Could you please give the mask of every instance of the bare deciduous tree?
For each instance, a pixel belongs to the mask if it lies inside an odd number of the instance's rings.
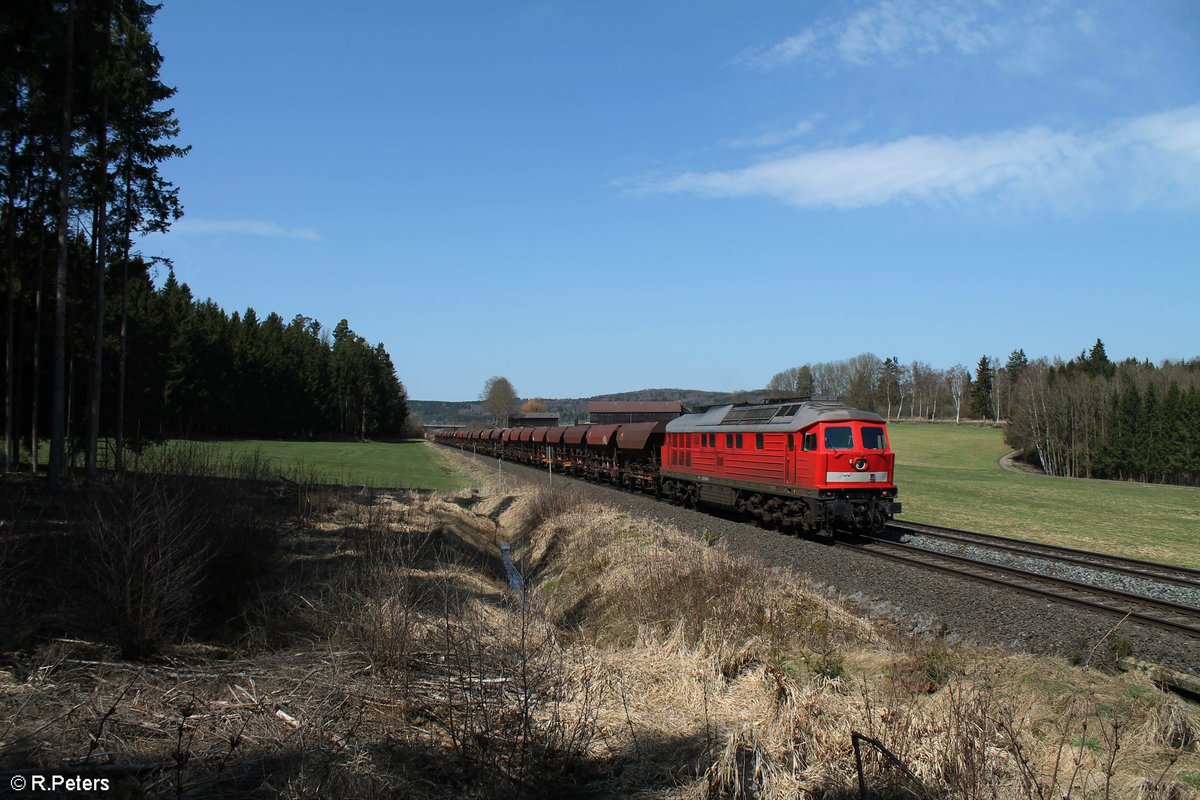
[[[507,426],[509,417],[516,405],[517,397],[516,391],[507,378],[500,376],[493,376],[486,381],[480,396],[484,407],[493,417],[498,425]]]
[[[961,407],[966,387],[969,381],[969,374],[965,366],[957,363],[947,371],[947,383],[955,408],[955,423],[959,424],[961,416]]]

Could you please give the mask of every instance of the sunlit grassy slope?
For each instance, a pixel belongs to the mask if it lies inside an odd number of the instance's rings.
[[[283,475],[298,473],[319,482],[374,487],[424,489],[454,491],[469,485],[470,479],[435,447],[423,440],[394,443],[357,442],[320,442],[257,440],[229,440],[215,443],[223,453],[252,455],[257,452]]]
[[[897,454],[896,478],[904,508],[903,519],[1019,537],[1200,568],[1200,489],[1192,488],[1050,477],[1009,472],[1000,467],[999,460],[1008,450],[1000,430],[973,426],[902,423],[889,425],[892,446]]]

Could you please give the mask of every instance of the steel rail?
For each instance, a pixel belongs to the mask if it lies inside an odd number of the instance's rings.
[[[1200,589],[1200,570],[1185,567],[1056,545],[905,520],[900,521],[892,520],[887,527],[902,531],[924,534],[951,540],[965,541],[973,544],[1035,557],[1048,558],[1091,568],[1116,572],[1153,581],[1169,583],[1193,589]]]
[[[869,545],[842,541],[838,543],[864,553],[998,586],[1007,589],[1071,604],[1116,616],[1127,617],[1135,621],[1200,639],[1200,626],[1190,623],[1192,619],[1200,624],[1200,609],[1134,594],[1040,574],[992,563],[919,548],[879,539],[868,539]],[[1112,599],[1122,600],[1186,618],[1189,622],[1181,622],[1145,613],[1134,608],[1120,607],[1021,582],[1012,578],[1063,587],[1075,591]],[[916,557],[886,548],[922,553],[924,557]],[[983,572],[999,573],[1012,576],[1008,579],[987,574]],[[950,563],[935,563],[935,559]]]

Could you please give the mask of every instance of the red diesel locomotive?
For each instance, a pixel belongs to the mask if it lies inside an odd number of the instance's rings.
[[[901,509],[894,481],[894,455],[889,446],[885,419],[875,414],[850,408],[841,403],[817,401],[785,402],[717,406],[700,413],[685,414],[667,424],[660,470],[661,491],[666,497],[692,505],[705,504],[733,508],[770,526],[829,532],[839,527],[879,530]]]
[[[794,399],[716,406],[665,422],[471,430],[438,433],[436,441],[511,461],[546,466],[555,471],[635,489],[651,490],[674,503],[731,508],[770,527],[831,534],[836,529],[879,530],[901,509],[894,480],[894,455],[889,445],[886,422],[881,416],[831,401]]]

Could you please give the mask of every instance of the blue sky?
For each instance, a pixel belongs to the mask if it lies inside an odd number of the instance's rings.
[[[584,396],[656,386],[732,390],[760,387],[784,368],[871,352],[945,367],[1023,348],[1027,354],[1070,357],[1102,337],[1113,358],[1187,359],[1200,353],[1200,5],[1195,2],[996,3],[899,0],[857,3],[594,2],[328,3],[166,2],[153,27],[189,155],[163,168],[180,190],[186,214],[169,233],[144,240],[143,252],[172,258],[179,278],[228,309],[315,317],[331,329],[342,318],[372,343],[384,342],[413,399],[475,398],[489,375],[506,375],[522,396]]]

